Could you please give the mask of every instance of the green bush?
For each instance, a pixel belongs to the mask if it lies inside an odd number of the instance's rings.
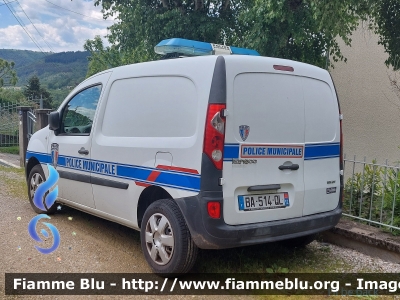
[[[385,183],[384,207],[382,219],[383,219],[385,224],[392,224],[392,214],[393,216],[393,226],[400,227],[400,175],[398,169],[389,169],[387,173],[388,173],[386,184]],[[393,230],[392,232],[397,235],[400,234],[400,230]]]
[[[376,216],[380,214],[380,206],[382,199],[382,168],[377,166],[365,165],[364,172],[355,173],[354,176],[348,179],[345,184],[344,191],[344,198],[343,207],[345,212],[360,217],[369,219],[371,213],[371,219],[376,219]]]
[[[372,164],[365,164],[363,168],[363,172],[357,172],[345,182],[343,204],[343,212],[354,216],[370,220],[397,227],[400,227],[400,176],[398,168],[389,167],[387,168],[376,165],[375,159]],[[394,234],[400,234],[400,230],[389,230],[389,227],[381,227],[386,231],[390,231]],[[366,221],[362,223],[380,227],[379,225]],[[392,222],[392,210],[393,212],[393,225]],[[393,209],[394,202],[394,211]]]

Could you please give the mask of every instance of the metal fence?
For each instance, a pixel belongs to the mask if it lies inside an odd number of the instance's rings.
[[[400,183],[399,164],[393,165],[388,165],[388,160],[383,164],[379,164],[374,161],[367,163],[365,157],[361,160],[357,160],[356,156],[351,159],[344,157],[345,178],[344,182],[343,215],[349,217],[356,219],[369,225],[386,228],[390,230],[400,230]]]
[[[0,147],[17,146],[19,145],[19,116],[17,107],[22,104],[16,102],[14,103],[0,103]]]
[[[29,110],[27,114],[27,127],[28,141],[31,138],[35,131],[36,116],[33,110]]]

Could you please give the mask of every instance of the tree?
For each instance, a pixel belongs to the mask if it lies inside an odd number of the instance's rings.
[[[41,86],[39,78],[35,75],[34,75],[28,80],[28,84],[23,91],[23,94],[30,100],[36,100],[36,101],[42,97],[43,99],[43,108],[52,108],[52,98],[50,94],[45,88]]]
[[[268,0],[256,0],[254,5],[239,16],[242,22],[242,33],[238,40],[243,42],[245,46],[256,49],[263,55],[291,59],[316,65],[322,67],[333,66],[332,61],[346,60],[342,54],[336,38],[341,37],[347,46],[351,44],[350,34],[356,29],[360,21],[366,19],[368,15],[368,1],[360,0],[329,1],[311,0],[288,0],[284,1]],[[327,59],[329,54],[331,60]]]
[[[14,69],[15,64],[11,61],[12,62],[5,61],[7,60],[0,59],[0,88],[4,85],[4,81],[5,79],[7,84],[8,83],[15,86],[18,80],[16,73]]]
[[[153,48],[158,42],[166,38],[177,37],[217,43],[227,43],[235,46],[252,48],[259,51],[261,55],[293,59],[325,67],[339,60],[345,60],[338,45],[337,37],[341,37],[347,45],[351,44],[350,35],[357,27],[361,21],[368,21],[371,28],[381,35],[381,42],[389,54],[400,51],[398,44],[400,31],[393,27],[400,18],[398,11],[399,0],[343,0],[339,1],[319,0],[202,0],[185,1],[180,0],[96,0],[94,5],[101,5],[104,18],[114,17],[119,21],[109,28],[110,33],[107,37],[112,46],[104,48],[98,39],[86,41],[85,49],[92,53],[90,64],[91,73],[107,68],[123,64],[152,60],[156,58]],[[124,58],[119,60],[113,57],[118,55]],[[98,63],[102,60],[107,63]]]
[[[382,0],[372,6],[373,10],[374,20],[374,29],[376,33],[380,36],[379,44],[384,45],[385,51],[389,54],[388,58],[385,62],[387,66],[392,66],[394,70],[400,70],[400,4],[400,0]]]
[[[18,90],[6,89],[0,89],[0,104],[17,103],[24,103],[24,100],[25,98],[22,92]]]
[[[163,39],[171,37],[178,37],[203,41],[223,43],[224,39],[230,37],[230,31],[237,29],[239,8],[246,7],[249,0],[239,0],[234,2],[230,0],[197,0],[190,2],[179,0],[135,0],[131,1],[97,0],[94,5],[102,5],[105,18],[115,16],[120,22],[110,27],[110,33],[108,37],[111,47],[104,48],[100,38],[87,41],[84,48],[92,53],[89,65],[90,73],[94,73],[109,67],[113,67],[124,64],[146,61],[159,57],[153,51],[154,46]]]
[[[89,63],[88,69],[87,76],[88,77],[96,73],[110,68],[129,63],[129,59],[126,59],[124,53],[120,54],[116,47],[105,47],[102,40],[100,36],[96,36],[93,40],[89,40],[85,42],[84,49],[90,52],[92,56],[88,57]],[[123,62],[126,61],[126,63]]]

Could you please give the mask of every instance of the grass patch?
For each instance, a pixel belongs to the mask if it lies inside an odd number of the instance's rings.
[[[280,273],[280,270],[284,270],[290,273],[321,273],[344,272],[351,270],[351,266],[347,264],[342,260],[334,257],[330,254],[330,247],[320,247],[316,245],[310,246],[303,248],[287,248],[278,243],[271,243],[231,249],[200,251],[198,262],[195,267],[195,272],[222,273],[270,273],[271,269],[275,272]]]
[[[17,198],[22,199],[27,199],[27,187],[23,168],[20,169],[0,166],[0,181],[4,184],[7,191],[11,195]]]
[[[24,178],[25,171],[24,168],[16,168],[1,166],[0,164],[0,172],[4,172],[8,173],[15,174],[14,176],[22,176],[20,177]],[[2,179],[1,176],[0,179]]]
[[[11,146],[9,147],[0,147],[0,153],[7,153],[12,154],[19,155],[19,146]]]

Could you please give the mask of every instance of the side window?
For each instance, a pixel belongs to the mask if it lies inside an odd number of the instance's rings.
[[[98,102],[100,96],[102,85],[97,85],[86,89],[80,92],[73,97],[67,104],[64,108],[62,114],[62,119],[61,130],[60,134],[67,135],[89,135],[91,131],[93,121]]]

